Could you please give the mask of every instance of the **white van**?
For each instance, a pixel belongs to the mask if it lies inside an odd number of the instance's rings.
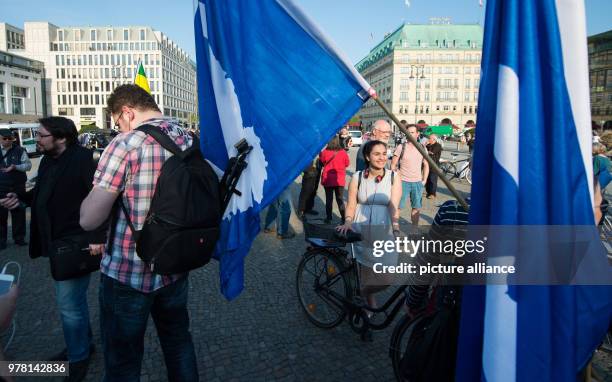
[[[36,147],[35,135],[40,125],[36,123],[11,123],[9,124],[0,124],[0,129],[10,129],[13,133],[17,139],[17,143],[25,149],[29,156],[33,156],[38,155]]]

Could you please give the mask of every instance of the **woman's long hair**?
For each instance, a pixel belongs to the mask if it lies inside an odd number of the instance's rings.
[[[338,151],[342,149],[338,135],[335,135],[328,143],[326,149],[334,151]]]

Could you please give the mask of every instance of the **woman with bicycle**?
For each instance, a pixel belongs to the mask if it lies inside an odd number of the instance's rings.
[[[396,265],[398,256],[395,251],[386,253],[381,257],[373,256],[374,241],[385,240],[395,241],[395,237],[399,232],[399,203],[402,191],[401,179],[395,180],[396,176],[393,172],[386,169],[387,159],[387,144],[375,140],[364,143],[363,154],[367,169],[355,173],[350,182],[348,192],[348,198],[344,223],[336,228],[343,236],[349,230],[361,233],[362,241],[354,246],[355,257],[361,266],[360,277],[362,281],[362,294],[370,307],[376,307],[376,300],[374,294],[386,288],[386,277],[382,274],[376,274],[371,270],[375,263],[381,263],[385,265]]]

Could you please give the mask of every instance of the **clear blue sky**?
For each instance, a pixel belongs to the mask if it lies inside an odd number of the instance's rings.
[[[353,63],[363,58],[374,44],[380,41],[386,32],[392,31],[404,22],[415,23],[428,23],[430,17],[451,17],[453,23],[476,23],[483,20],[483,13],[476,0],[410,0],[410,6],[406,6],[406,0],[296,0],[304,9],[308,15],[316,21]],[[24,21],[49,21],[59,26],[148,25],[163,32],[195,58],[193,31],[193,9],[192,0],[152,0],[142,1],[120,0],[90,1],[78,0],[0,0],[0,20],[21,27]],[[612,0],[586,0],[588,34],[591,35],[612,29]]]

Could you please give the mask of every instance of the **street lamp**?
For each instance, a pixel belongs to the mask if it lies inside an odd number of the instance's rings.
[[[412,80],[416,78],[415,85],[415,124],[417,123],[418,101],[417,95],[419,87],[419,83],[418,80],[421,79],[425,79],[424,72],[424,68],[425,66],[421,64],[422,65],[410,65],[410,75],[411,76],[408,78]]]

